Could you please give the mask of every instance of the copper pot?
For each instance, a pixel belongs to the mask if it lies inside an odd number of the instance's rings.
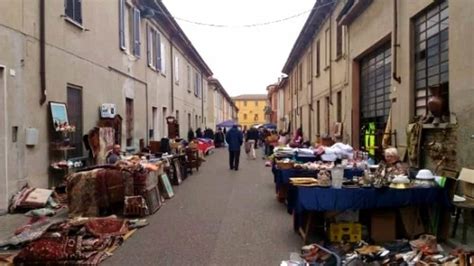
[[[428,101],[428,109],[433,116],[436,117],[441,117],[443,114],[444,100],[441,94],[441,87],[438,85],[434,86],[430,86],[429,88],[431,95],[431,96]]]

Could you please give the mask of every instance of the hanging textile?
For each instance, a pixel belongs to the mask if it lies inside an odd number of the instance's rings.
[[[408,149],[407,147],[409,161],[411,166],[418,168],[419,168],[420,147],[421,143],[422,131],[422,124],[420,123],[413,123],[408,125],[407,130],[407,143]]]

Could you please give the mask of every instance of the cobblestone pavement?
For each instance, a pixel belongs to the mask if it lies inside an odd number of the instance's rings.
[[[281,260],[288,259],[290,252],[299,250],[303,240],[292,230],[292,218],[286,211],[285,206],[276,201],[273,180],[270,169],[265,167],[262,159],[257,156],[257,160],[247,160],[243,150],[241,156],[241,164],[238,171],[229,171],[227,149],[217,149],[214,153],[206,157],[206,161],[198,172],[190,176],[179,186],[175,188],[175,197],[170,200],[156,213],[148,218],[150,225],[139,230],[116,251],[113,256],[105,261],[104,265],[279,265]]]

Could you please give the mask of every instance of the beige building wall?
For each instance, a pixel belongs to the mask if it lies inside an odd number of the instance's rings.
[[[348,90],[348,80],[349,82],[348,65],[347,36],[345,28],[342,29],[342,52],[340,56],[337,56],[336,45],[336,40],[337,16],[344,5],[344,1],[340,1],[332,11],[326,20],[315,33],[308,45],[303,51],[301,56],[290,70],[289,77],[289,87],[292,92],[293,100],[289,99],[289,104],[293,114],[293,130],[302,125],[304,138],[310,140],[314,140],[316,135],[331,134],[335,122],[342,122],[344,131],[343,136],[344,141],[350,141],[351,117],[351,109],[347,107],[351,100]],[[341,110],[341,121],[337,121],[337,92],[341,92],[342,99]],[[317,61],[318,41],[319,43],[319,74],[317,71]],[[318,112],[316,107],[319,100],[320,111]],[[319,131],[317,125],[317,116],[320,122]],[[293,108],[291,108],[291,102],[293,102]]]
[[[309,137],[308,128],[315,134],[328,132],[337,119],[337,92],[342,91],[342,120],[344,131],[343,140],[359,147],[360,126],[357,122],[360,115],[360,106],[353,104],[359,101],[359,60],[384,43],[388,43],[391,50],[391,72],[395,72],[400,81],[391,77],[390,94],[392,109],[392,129],[397,133],[392,136],[392,144],[397,146],[403,155],[406,148],[406,127],[415,113],[415,99],[414,30],[413,19],[420,13],[436,3],[428,0],[413,1],[405,0],[397,0],[398,7],[396,45],[395,40],[394,1],[374,0],[347,25],[343,32],[343,50],[341,58],[336,57],[336,38],[337,19],[347,1],[339,1],[327,19],[315,33],[310,44],[306,46],[288,71],[288,88],[285,94],[285,112],[290,116],[293,130],[302,125],[305,137]],[[449,1],[449,104],[451,113],[448,138],[445,143],[457,148],[447,148],[456,158],[456,163],[450,166],[456,167],[465,166],[473,167],[472,161],[474,141],[474,124],[468,119],[473,115],[472,102],[466,95],[474,95],[472,73],[474,57],[474,49],[469,48],[473,46],[474,38],[470,32],[474,25],[473,13],[474,5],[469,0]],[[320,50],[320,72],[318,76],[316,64],[317,45],[318,39]],[[436,137],[441,129],[430,129],[428,124],[426,131],[430,138]],[[317,116],[320,120],[320,132],[317,129]],[[328,56],[329,44],[332,56]],[[312,61],[312,68],[307,64]],[[332,36],[329,42],[327,36]],[[311,106],[306,99],[310,99]],[[319,112],[317,107],[319,101]]]
[[[103,103],[114,103],[123,119],[122,136],[122,148],[126,149],[125,130],[125,107],[126,97],[134,100],[134,126],[133,139],[131,148],[138,148],[139,140],[159,139],[167,134],[167,127],[164,118],[168,115],[177,115],[174,109],[179,110],[181,126],[181,135],[186,135],[187,130],[186,111],[193,114],[192,120],[195,124],[194,115],[198,115],[198,126],[202,126],[206,111],[207,99],[194,96],[194,88],[188,94],[186,86],[187,79],[186,66],[191,65],[192,71],[199,71],[192,61],[184,56],[180,46],[171,44],[167,29],[163,28],[154,21],[141,17],[140,22],[140,57],[132,56],[129,26],[129,8],[125,8],[125,50],[120,49],[119,40],[119,10],[118,1],[82,1],[82,26],[64,17],[64,0],[45,1],[46,79],[47,96],[46,103],[40,106],[39,43],[39,1],[0,1],[0,10],[4,11],[0,17],[0,104],[3,108],[0,117],[0,209],[5,208],[8,197],[25,183],[38,187],[49,187],[48,171],[50,163],[48,133],[51,127],[48,117],[48,101],[67,102],[67,86],[72,85],[80,89],[82,93],[83,111],[83,135],[93,128],[99,120],[99,106]],[[147,27],[153,27],[158,31],[163,45],[162,56],[165,62],[163,71],[159,71],[148,65],[147,56]],[[26,128],[37,128],[39,133],[38,145],[25,146],[25,132]],[[179,83],[172,79],[172,52],[179,56]],[[208,87],[204,78],[201,85],[202,97],[206,98]],[[173,103],[171,92],[172,84],[175,95]],[[126,7],[131,6],[132,1],[127,1]],[[153,134],[149,134],[148,129],[153,129]]]
[[[394,9],[393,1],[389,5],[384,1],[375,1],[358,17],[349,25],[350,47],[350,59],[357,64],[359,58],[379,45],[382,41],[389,41],[391,45],[392,57],[392,69],[401,79],[401,83],[391,78],[392,120],[392,129],[396,131],[396,141],[392,139],[392,144],[397,143],[402,155],[406,149],[407,138],[405,133],[407,125],[414,116],[415,91],[414,32],[413,18],[430,6],[434,2],[426,0],[415,1],[401,0],[398,3],[398,42],[396,54],[397,65],[395,65],[394,38],[395,40]],[[474,144],[473,138],[474,126],[469,118],[473,115],[472,101],[467,95],[474,95],[474,90],[471,85],[474,81],[472,73],[474,55],[472,47],[474,42],[473,36],[469,33],[474,25],[474,19],[468,15],[474,13],[474,5],[469,1],[448,1],[449,23],[449,103],[451,115],[450,126],[454,128],[449,131],[448,137],[445,141],[446,145],[456,144],[455,161],[448,167],[474,167],[472,160]],[[352,65],[350,70],[351,90],[357,89],[354,76],[358,73]],[[425,134],[431,138],[435,137],[442,129],[429,129],[427,124]],[[425,163],[431,167],[433,163],[428,158]],[[447,147],[448,151],[454,149]]]

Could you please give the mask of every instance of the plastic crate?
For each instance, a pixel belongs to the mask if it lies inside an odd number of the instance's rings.
[[[330,226],[329,234],[329,238],[331,242],[339,242],[343,241],[348,242],[359,242],[362,238],[362,227],[360,223],[331,223]]]

